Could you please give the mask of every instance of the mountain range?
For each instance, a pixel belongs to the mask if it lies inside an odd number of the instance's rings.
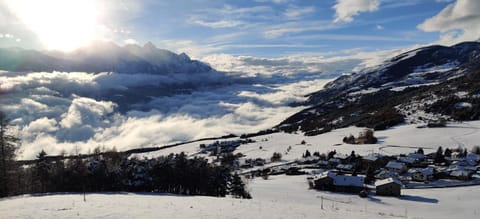
[[[0,48],[0,69],[10,71],[41,71],[50,72],[54,71],[75,72],[106,72],[156,74],[181,73],[199,73],[211,71],[213,69],[208,65],[199,61],[191,60],[189,56],[184,53],[176,54],[170,51],[156,48],[150,41],[143,46],[131,44],[121,47],[111,42],[97,41],[89,45],[68,53],[57,51],[43,51],[27,50],[19,48]]]
[[[477,85],[480,81],[480,42],[464,42],[450,47],[442,46],[430,46],[417,49],[396,56],[375,67],[364,69],[358,72],[342,76],[329,83],[321,90],[308,95],[308,100],[300,104],[307,106],[308,108],[290,117],[276,127],[287,132],[301,131],[308,135],[315,135],[330,131],[332,129],[347,127],[352,125],[373,128],[379,130],[406,122],[413,123],[431,123],[441,120],[475,120],[480,118],[480,89]]]

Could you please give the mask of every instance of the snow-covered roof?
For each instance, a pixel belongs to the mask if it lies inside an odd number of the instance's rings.
[[[415,163],[417,160],[416,158],[410,157],[399,157],[398,159],[399,161],[404,163],[411,164]]]
[[[406,167],[407,166],[403,163],[395,161],[389,161],[386,166],[387,168],[398,169],[402,169]]]
[[[339,159],[335,158],[331,158],[327,161],[334,163],[340,163],[341,161]]]
[[[466,170],[457,170],[453,171],[449,174],[452,176],[457,177],[468,176],[473,172]]]
[[[375,161],[380,158],[384,156],[378,153],[371,153],[363,157],[364,160]]]
[[[339,186],[348,186],[363,187],[364,183],[364,177],[359,176],[341,175],[337,175],[331,179],[333,179],[333,184]]]
[[[428,167],[423,169],[420,171],[423,175],[429,176],[427,175],[433,175],[434,171],[435,170],[431,167]]]
[[[343,160],[348,158],[348,155],[344,154],[342,154],[338,153],[334,155],[334,158],[337,158]]]
[[[319,165],[328,165],[328,161],[324,160],[320,160],[316,163]]]
[[[413,168],[408,170],[408,173],[414,174],[415,173],[419,173],[426,176],[429,176],[434,174],[434,168],[432,167],[428,167],[426,168],[422,168],[424,169],[418,168]]]
[[[327,177],[332,179],[333,181],[333,185],[340,186],[346,186],[363,187],[364,183],[364,177],[362,176],[343,175],[339,175],[336,173],[329,171],[327,171],[320,175],[319,178],[322,178]]]
[[[476,161],[476,162],[480,161],[480,155],[472,153],[468,153],[466,157],[467,161],[472,160],[472,161]]]
[[[424,159],[425,157],[425,155],[424,154],[416,153],[410,153],[409,152],[408,157],[416,159]]]
[[[349,170],[353,169],[353,165],[349,164],[339,164],[335,167],[338,169]]]
[[[388,178],[381,180],[376,180],[375,182],[375,186],[379,186],[391,183],[394,183],[402,186],[403,185],[400,180],[396,179],[398,178],[391,177],[389,178]]]

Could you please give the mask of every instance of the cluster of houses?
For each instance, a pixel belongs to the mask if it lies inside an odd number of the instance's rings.
[[[212,143],[207,145],[205,144],[200,144],[201,151],[199,152],[204,153],[211,153],[212,155],[216,155],[224,153],[230,153],[234,151],[238,147],[242,144],[252,143],[254,141],[250,139],[239,139],[241,140],[223,141],[216,141]]]
[[[441,182],[443,186],[454,185],[459,185],[463,182],[480,183],[480,155],[469,152],[466,156],[460,157],[453,154],[449,157],[445,157],[442,163],[437,163],[435,159],[435,153],[425,155],[417,152],[405,155],[393,156],[387,156],[376,153],[354,159],[350,156],[342,155],[336,155],[328,159],[319,159],[315,157],[309,157],[299,160],[298,164],[314,166],[321,169],[319,174],[309,178],[309,183],[312,188],[337,192],[343,192],[358,193],[365,190],[374,190],[376,195],[391,196],[401,196],[401,188],[414,188],[419,185],[423,187],[428,186],[433,187]]]

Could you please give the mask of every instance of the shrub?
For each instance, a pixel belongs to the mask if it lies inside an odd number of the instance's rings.
[[[474,146],[471,150],[472,153],[479,154],[480,156],[480,146]]]
[[[272,161],[270,162],[274,162],[281,161],[282,157],[282,154],[277,152],[274,152],[270,160]]]

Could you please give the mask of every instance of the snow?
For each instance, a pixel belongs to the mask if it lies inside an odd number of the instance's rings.
[[[406,168],[406,165],[403,163],[398,162],[394,161],[389,161],[385,167],[387,168],[396,169],[400,170]]]
[[[435,184],[409,184],[407,188],[424,188],[422,189],[403,189],[401,198],[373,196],[363,199],[357,195],[310,190],[305,176],[279,176],[269,176],[267,180],[256,178],[247,182],[247,187],[253,196],[252,200],[195,196],[184,196],[164,194],[106,193],[87,194],[85,203],[81,194],[31,195],[0,199],[0,218],[190,218],[367,218],[394,218],[398,217],[419,218],[480,218],[476,200],[480,200],[480,186],[474,186],[443,188],[434,188],[453,182],[439,182]],[[454,148],[460,145],[469,149],[478,144],[480,121],[452,123],[443,128],[427,128],[419,129],[414,125],[403,125],[382,131],[376,131],[375,135],[379,140],[379,144],[365,145],[351,145],[342,143],[343,137],[360,132],[363,128],[351,127],[337,130],[317,136],[303,136],[301,132],[296,134],[278,133],[251,138],[256,143],[242,144],[234,152],[240,152],[248,158],[265,158],[268,162],[273,152],[282,152],[282,162],[267,163],[264,167],[287,164],[299,159],[305,151],[325,153],[334,150],[339,154],[349,154],[353,149],[359,156],[378,153],[389,155],[407,154],[415,151],[421,146],[426,153],[435,152],[438,146]],[[185,151],[190,155],[208,156],[204,154],[198,154],[201,143],[208,144],[215,141],[201,141],[159,151],[136,155],[141,158]],[[457,185],[469,185],[460,181]],[[306,140],[306,144],[301,144],[302,140]],[[320,207],[323,199],[323,209]]]
[[[396,178],[391,177],[381,180],[379,180],[375,181],[375,186],[379,186],[391,183],[393,183],[391,182],[401,185],[403,184]]]
[[[467,102],[458,102],[460,103],[457,103],[453,106],[457,109],[466,108],[471,108],[472,106],[472,104]]]
[[[269,160],[274,152],[282,153],[282,158],[283,162],[293,161],[302,157],[307,149],[312,153],[316,151],[323,153],[336,150],[337,156],[348,155],[354,150],[356,154],[364,156],[373,153],[380,153],[384,155],[390,155],[407,154],[415,152],[420,146],[427,153],[435,152],[440,145],[444,148],[456,148],[459,146],[469,149],[478,144],[478,139],[480,139],[480,121],[470,121],[472,122],[454,123],[449,123],[446,127],[440,128],[419,128],[414,124],[407,124],[398,126],[382,131],[377,131],[373,134],[379,139],[379,144],[354,145],[342,143],[343,138],[351,134],[356,135],[364,128],[352,127],[337,129],[327,133],[315,136],[305,136],[301,133],[292,134],[286,133],[277,133],[250,138],[256,142],[240,145],[233,153],[241,153],[248,158],[261,158]],[[178,153],[183,151],[192,156],[196,155],[207,156],[206,154],[198,154],[200,150],[199,144],[208,144],[215,141],[203,141],[183,145],[163,150],[136,155],[140,157],[153,157],[161,155],[167,155],[170,153]],[[300,144],[304,140],[307,144]],[[227,140],[234,140],[234,138]]]
[[[282,176],[272,176],[267,180],[256,178],[248,183],[254,199],[249,200],[195,196],[182,196],[163,194],[108,193],[100,194],[87,194],[85,203],[81,194],[33,195],[14,197],[0,200],[0,215],[4,218],[478,218],[480,214],[475,200],[480,200],[480,186],[459,187],[444,189],[403,189],[401,198],[373,196],[367,198],[361,198],[357,195],[310,190],[304,176]]]

